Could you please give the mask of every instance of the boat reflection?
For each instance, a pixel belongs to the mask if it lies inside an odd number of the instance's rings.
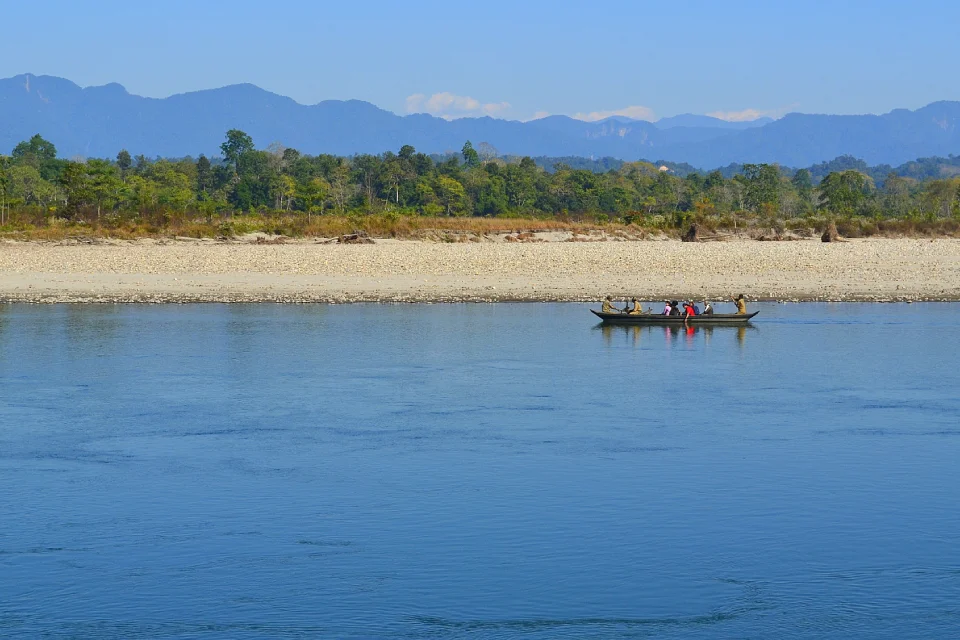
[[[712,326],[690,325],[614,325],[602,323],[595,325],[594,329],[599,329],[603,335],[604,341],[610,347],[618,337],[625,337],[634,346],[639,346],[643,339],[650,339],[662,335],[668,344],[672,345],[683,344],[692,348],[696,336],[701,334],[704,344],[709,345],[714,337],[714,331],[722,335],[729,335],[733,332],[740,347],[744,346],[748,331],[758,331],[757,327],[751,323],[743,325],[716,325]]]

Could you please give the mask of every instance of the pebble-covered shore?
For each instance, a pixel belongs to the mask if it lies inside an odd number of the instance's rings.
[[[870,239],[836,243],[808,240],[784,242],[735,241],[702,243],[670,241],[481,243],[446,243],[388,240],[369,245],[341,245],[304,241],[273,245],[266,244],[202,242],[120,242],[96,244],[0,243],[0,300],[10,302],[326,302],[571,301],[594,300],[605,294],[651,300],[682,298],[721,300],[741,291],[752,300],[960,300],[960,239]]]

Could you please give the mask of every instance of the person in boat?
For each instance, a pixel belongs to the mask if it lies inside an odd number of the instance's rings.
[[[621,310],[613,306],[612,300],[611,296],[607,295],[603,300],[601,312],[604,313],[620,313]]]
[[[632,308],[628,307],[627,310],[628,315],[641,315],[643,312],[642,308],[638,300],[634,297],[631,301],[632,305]]]
[[[713,315],[714,311],[712,306],[710,302],[706,301],[704,303],[704,308],[701,315]]]
[[[737,297],[732,299],[737,307],[737,315],[743,315],[747,314],[746,303],[742,293]]]
[[[662,311],[662,315],[667,316],[671,315],[673,308],[670,302],[666,300],[664,310]]]
[[[695,307],[692,302],[685,302],[683,305],[683,314],[685,317],[689,317],[698,315]]]
[[[682,315],[680,308],[679,301],[672,301],[670,304],[671,310],[669,315],[674,316],[678,316]]]

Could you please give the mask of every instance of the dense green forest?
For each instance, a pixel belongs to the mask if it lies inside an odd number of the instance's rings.
[[[294,217],[386,215],[393,216],[498,216],[582,219],[676,229],[696,220],[719,228],[744,217],[788,220],[811,216],[897,218],[933,221],[960,217],[960,180],[949,168],[960,170],[960,158],[919,160],[899,168],[872,168],[851,157],[795,171],[768,164],[745,164],[705,173],[680,165],[577,159],[502,158],[482,143],[478,152],[468,141],[459,154],[433,158],[405,145],[395,153],[341,157],[329,155],[308,156],[277,144],[259,151],[244,131],[228,131],[219,158],[150,159],[121,151],[115,159],[68,160],[57,157],[55,146],[38,135],[17,145],[9,156],[0,156],[0,223],[6,231],[59,223],[107,226],[147,219],[161,223],[173,217],[206,220],[249,214],[268,214]]]

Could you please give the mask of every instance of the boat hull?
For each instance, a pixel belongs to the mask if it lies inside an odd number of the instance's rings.
[[[632,315],[621,313],[604,313],[590,309],[591,313],[601,319],[605,324],[652,325],[674,324],[679,325],[745,325],[760,312],[755,312],[747,314],[719,314],[692,316],[688,317],[682,316],[672,316],[649,314]]]

